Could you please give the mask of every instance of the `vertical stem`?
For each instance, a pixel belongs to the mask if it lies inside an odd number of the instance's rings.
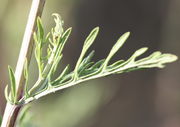
[[[41,16],[44,6],[45,0],[33,0],[32,3],[31,9],[29,15],[27,24],[23,39],[21,48],[17,64],[15,73],[16,81],[17,87],[16,85],[18,98],[22,98],[21,97],[23,93],[25,79],[23,73],[24,64],[27,57],[28,64],[29,64],[31,57],[33,46],[33,32],[35,31],[36,27],[36,20],[38,16]],[[7,104],[5,110],[1,127],[14,127],[16,120],[18,114],[21,108],[21,106],[12,105],[8,103]]]

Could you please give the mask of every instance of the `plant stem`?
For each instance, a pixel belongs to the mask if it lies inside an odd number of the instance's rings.
[[[25,80],[23,73],[24,64],[27,58],[28,65],[29,63],[31,58],[33,46],[33,32],[35,31],[36,27],[36,20],[38,16],[41,16],[44,6],[45,0],[33,0],[32,3],[31,9],[29,15],[27,24],[21,48],[17,64],[15,73],[16,81],[17,87],[16,85],[17,95],[19,99],[20,99],[23,93],[24,88],[24,84]],[[12,104],[7,103],[5,110],[1,127],[14,127],[19,112],[22,106],[10,105]]]

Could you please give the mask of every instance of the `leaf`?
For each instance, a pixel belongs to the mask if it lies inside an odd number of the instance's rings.
[[[65,43],[69,37],[72,31],[72,28],[71,27],[69,28],[64,32],[62,36],[62,41],[61,39],[62,43]]]
[[[61,36],[64,31],[63,30],[63,25],[64,23],[59,14],[55,13],[51,14],[54,16],[54,20],[56,25],[54,29],[54,34],[56,38],[57,35],[57,37]]]
[[[122,60],[118,60],[118,61],[108,66],[107,69],[111,71],[116,69],[123,65],[123,63],[126,61]]]
[[[38,40],[36,32],[34,32],[33,36],[35,44],[37,45],[38,44]]]
[[[56,70],[60,60],[62,59],[63,55],[62,54],[56,58],[53,63],[48,75],[49,77],[53,77],[52,76]]]
[[[50,31],[46,36],[45,38],[45,42],[47,42],[50,38],[50,33],[51,35]]]
[[[135,67],[133,68],[129,68],[125,70],[118,72],[117,74],[125,73],[133,71],[142,70],[144,68]]]
[[[112,58],[123,45],[131,33],[128,32],[122,35],[114,45],[106,58],[99,61],[95,63],[91,61],[94,54],[94,50],[88,55],[86,56],[87,51],[93,43],[97,36],[99,31],[99,27],[97,27],[91,31],[87,38],[85,39],[80,56],[78,59],[73,72],[69,72],[69,65],[66,66],[60,75],[56,79],[51,81],[51,77],[56,70],[57,70],[57,66],[61,59],[62,55],[62,51],[66,42],[70,35],[72,28],[67,29],[64,33],[63,28],[63,22],[58,14],[54,14],[55,18],[54,19],[56,24],[55,28],[51,29],[52,38],[46,37],[45,40],[49,40],[47,51],[47,63],[43,62],[42,57],[42,40],[38,40],[41,32],[38,34],[34,33],[34,38],[36,42],[36,47],[35,54],[40,68],[45,63],[45,67],[43,70],[43,78],[38,79],[34,86],[29,90],[32,96],[26,99],[24,96],[21,104],[26,104],[34,100],[42,97],[51,93],[67,88],[85,81],[94,79],[107,76],[113,74],[123,73],[146,68],[151,68],[156,67],[160,68],[164,67],[166,63],[173,62],[177,60],[177,56],[170,54],[162,54],[161,52],[157,51],[146,57],[141,59],[136,59],[140,56],[146,52],[148,48],[146,47],[142,48],[134,52],[129,59],[125,60],[118,60],[110,65],[110,61]],[[41,22],[39,20],[39,29],[43,30]],[[6,93],[8,99],[8,89]]]
[[[130,63],[134,62],[136,58],[145,53],[148,49],[149,48],[145,47],[143,48],[142,48],[138,50],[130,57],[128,61],[130,62],[128,63]]]
[[[104,63],[103,68],[103,70],[106,68],[110,60],[116,53],[123,45],[129,36],[130,34],[130,32],[127,32],[121,36],[116,43],[112,48]]]
[[[138,61],[137,60],[138,64],[140,64],[139,67],[144,68],[151,68],[155,67],[162,68],[165,66],[164,64],[173,62],[177,60],[178,58],[177,56],[170,54],[162,54],[158,53],[158,54],[149,55],[151,56],[147,58],[150,58],[145,60],[147,61],[142,61],[142,64]]]
[[[96,38],[98,34],[99,30],[99,27],[95,27],[97,28],[94,28],[86,39],[84,43],[84,45],[80,56],[76,64],[74,72],[75,72],[74,75],[75,73],[74,77],[75,75],[75,80],[78,76],[78,69],[82,61],[84,56],[89,48],[92,44]]]
[[[70,79],[72,79],[73,73],[68,73],[70,74],[64,75],[65,76],[61,79],[63,80],[60,80],[59,84],[62,85],[64,83],[73,81]]]
[[[175,55],[166,53],[162,55],[160,59],[160,63],[162,64],[166,63],[170,63],[175,61],[179,58]]]
[[[98,34],[99,30],[99,27],[95,27],[97,28],[94,28],[86,39],[84,43],[84,47],[85,45],[87,49],[90,47],[96,38]]]
[[[56,53],[56,57],[59,55],[61,55],[63,49],[65,44],[66,44],[67,41],[71,33],[72,29],[73,28],[68,28],[64,33],[62,36],[62,38],[60,40],[60,44],[58,48],[57,49]]]
[[[16,82],[14,73],[11,67],[9,65],[8,68],[10,80],[11,84],[10,82],[11,86],[10,84],[11,88],[11,92],[12,98],[15,104],[17,97],[16,93],[17,95],[16,90]]]
[[[37,19],[37,25],[38,31],[37,29],[39,40],[40,41],[42,41],[43,43],[44,35],[44,30],[42,24],[41,18],[39,16]]]
[[[91,51],[91,53],[85,58],[84,59],[81,63],[79,67],[79,70],[81,70],[81,68],[91,61],[91,60],[94,55],[95,51],[93,51],[95,50]]]
[[[153,53],[147,57],[141,59],[136,62],[137,63],[141,63],[150,59],[154,59],[158,57],[162,54],[160,51],[157,51]]]
[[[88,63],[82,67],[79,71],[79,76],[83,76],[83,74],[88,68],[94,64],[94,62],[90,62]]]
[[[104,63],[105,59],[101,59],[103,60],[100,60],[97,62],[92,66],[90,66],[92,67],[88,69],[92,70],[99,69],[100,66]]]
[[[63,78],[63,77],[69,73],[70,67],[71,66],[67,65],[62,72],[58,78],[56,78],[56,80],[51,84],[54,84],[56,82],[60,82]]]
[[[11,98],[9,98],[8,87],[8,86],[7,84],[4,90],[4,94],[7,101],[8,102],[12,104],[14,103],[12,101]]]
[[[28,98],[30,96],[28,92],[28,76],[29,78],[28,71],[28,65],[27,58],[24,65],[24,70],[25,84],[24,89],[25,97]]]
[[[81,71],[81,79],[83,79],[91,76],[96,75],[100,72],[100,68],[103,63],[104,63],[105,59],[101,59],[103,60],[100,60],[93,65],[92,65],[92,63],[90,63],[90,65],[87,66],[90,68],[87,68],[87,69],[83,71],[83,74]],[[91,65],[93,66],[89,67]]]
[[[59,63],[62,58],[62,51],[66,42],[67,42],[68,37],[69,37],[72,30],[72,28],[70,28],[66,30],[63,34],[61,38],[57,48],[55,52],[56,53],[53,53],[51,54],[55,56],[51,56],[51,59],[49,59],[49,65],[50,63],[49,67],[50,65],[50,70],[47,72],[48,74],[49,79],[51,79],[52,76],[56,70]]]

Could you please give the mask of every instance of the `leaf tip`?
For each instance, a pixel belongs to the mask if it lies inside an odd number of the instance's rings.
[[[178,60],[178,56],[171,54],[164,54],[163,60],[162,58],[163,63],[169,63],[174,62]]]
[[[98,33],[100,28],[99,27],[98,25],[97,27],[95,27],[92,31],[92,33],[96,32],[97,35]]]
[[[122,36],[126,38],[128,38],[129,37],[131,33],[129,31],[127,32],[122,35]]]

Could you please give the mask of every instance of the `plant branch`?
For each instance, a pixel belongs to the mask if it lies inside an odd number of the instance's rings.
[[[27,58],[28,65],[29,64],[31,57],[33,46],[33,32],[35,31],[36,27],[36,20],[38,16],[41,16],[44,6],[45,0],[33,0],[32,3],[31,9],[29,15],[27,24],[21,48],[17,64],[15,73],[16,81],[16,87],[17,95],[18,99],[20,99],[22,95],[22,92],[24,88],[24,84],[25,80],[23,73],[24,69],[24,64]],[[21,107],[22,106],[17,106],[7,103],[3,118],[2,124],[1,127],[14,127],[16,119],[16,118]]]
[[[156,52],[154,53],[148,57],[144,58],[144,60],[142,59],[135,61],[134,62],[135,58],[134,55],[128,60],[126,62],[122,63],[120,68],[116,68],[115,66],[115,69],[110,66],[105,71],[97,70],[96,75],[94,72],[94,75],[86,77],[87,76],[81,77],[77,80],[71,80],[64,83],[57,85],[53,85],[57,83],[52,84],[52,86],[39,93],[38,93],[32,97],[28,98],[29,99],[22,100],[21,105],[23,104],[24,105],[29,103],[40,98],[52,93],[54,93],[60,90],[73,86],[86,81],[103,77],[113,74],[118,74],[116,73],[122,74],[120,73],[128,72],[132,70],[137,70],[141,68],[143,69],[148,68],[157,67],[161,68],[164,62],[166,63],[171,62],[177,60],[177,57],[169,54],[163,55],[161,57],[161,61],[159,61],[159,57],[158,59],[154,59],[153,63],[152,61],[153,59],[149,62],[149,57],[158,57],[154,55],[156,55],[160,52]],[[169,56],[171,60],[165,61],[163,61],[163,57],[167,59]],[[72,72],[72,74],[74,73],[76,72]],[[146,48],[141,48],[144,49]],[[139,49],[138,51],[140,51]],[[148,60],[146,60],[147,58]]]

